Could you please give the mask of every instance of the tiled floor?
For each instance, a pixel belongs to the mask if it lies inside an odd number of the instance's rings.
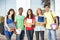
[[[60,30],[57,30],[57,39],[60,40]],[[1,35],[0,36],[0,40],[6,40],[5,36]],[[16,35],[15,34],[12,36],[12,40],[15,40],[16,39]],[[47,40],[47,36],[45,31],[45,40]],[[27,40],[26,33],[24,39]],[[34,33],[34,37],[33,40],[36,40],[35,35]]]

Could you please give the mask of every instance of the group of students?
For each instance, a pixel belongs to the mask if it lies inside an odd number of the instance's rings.
[[[58,20],[55,15],[54,12],[52,12],[50,11],[50,6],[49,5],[46,5],[44,7],[45,8],[45,13],[42,12],[42,9],[39,8],[36,10],[36,15],[33,15],[33,12],[32,9],[29,9],[27,10],[27,14],[25,18],[22,14],[23,13],[23,8],[21,7],[18,9],[19,14],[18,15],[15,15],[15,12],[14,9],[11,9],[8,11],[8,15],[5,17],[5,26],[4,26],[4,33],[7,39],[7,40],[11,40],[11,38],[14,32],[16,34],[16,40],[24,40],[25,29],[26,30],[27,38],[28,38],[28,40],[33,40],[33,35],[35,30],[36,40],[39,40],[39,34],[41,36],[41,40],[44,40],[44,31],[46,30],[47,31],[47,40],[57,40],[57,37],[56,37],[56,29],[58,29]],[[54,19],[56,20],[56,23],[55,24],[56,24],[56,29],[51,29],[50,25],[53,23],[54,23]],[[20,31],[17,31],[20,32],[20,34],[17,34],[17,32],[15,31],[20,30]],[[53,14],[51,15],[51,14]],[[52,16],[53,15],[53,17]],[[55,18],[53,19],[53,18]],[[13,27],[13,26],[15,26]]]

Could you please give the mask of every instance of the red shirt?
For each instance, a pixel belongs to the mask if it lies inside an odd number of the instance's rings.
[[[34,30],[34,25],[32,25],[32,27],[25,26],[26,30]],[[32,19],[33,22],[35,20],[34,16],[33,18],[29,18]],[[24,19],[27,20],[27,18]]]

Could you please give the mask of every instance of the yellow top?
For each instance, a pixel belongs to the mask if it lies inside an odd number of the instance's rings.
[[[50,25],[53,23],[54,23],[54,21],[53,17],[55,17],[55,13],[51,11],[47,12],[44,13],[44,14],[46,18],[47,22],[46,27],[47,29],[51,29]]]

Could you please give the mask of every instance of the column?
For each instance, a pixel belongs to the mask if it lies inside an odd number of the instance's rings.
[[[55,0],[55,11],[56,15],[60,17],[60,0]]]
[[[26,16],[27,9],[30,8],[30,0],[16,0],[16,4],[17,12],[18,15],[18,9],[21,7],[23,7],[24,11],[23,9],[23,15]]]

